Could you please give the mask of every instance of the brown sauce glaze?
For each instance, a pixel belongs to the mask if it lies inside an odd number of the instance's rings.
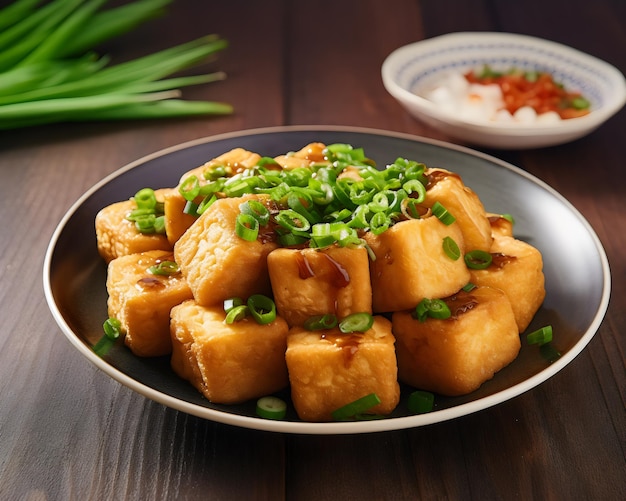
[[[461,291],[453,295],[443,299],[450,310],[452,318],[457,318],[461,315],[471,310],[478,305],[478,300],[469,292]]]
[[[349,367],[354,357],[358,351],[361,340],[361,336],[354,334],[340,334],[330,331],[321,334],[321,339],[325,339],[331,342],[341,349],[345,368]]]
[[[494,268],[501,269],[508,264],[515,261],[518,258],[515,256],[506,255],[501,253],[491,253],[492,261],[489,267]]]
[[[155,276],[147,276],[143,277],[137,281],[137,287],[143,290],[158,290],[162,289],[166,287],[162,280]]]

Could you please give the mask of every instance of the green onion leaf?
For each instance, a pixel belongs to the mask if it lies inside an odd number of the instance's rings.
[[[113,340],[118,339],[121,333],[121,323],[118,319],[110,317],[103,324],[103,329],[105,334],[109,339]]]
[[[332,416],[335,421],[343,421],[365,413],[373,407],[381,403],[380,399],[376,393],[371,393],[360,398],[346,405],[339,408],[332,412]]]
[[[371,328],[374,322],[374,319],[372,315],[366,312],[360,312],[356,313],[352,313],[341,320],[338,325],[339,328],[342,333],[365,332]]]
[[[241,213],[236,217],[235,231],[238,236],[244,240],[249,241],[254,241],[257,239],[259,230],[259,223],[257,219],[250,215]]]
[[[164,260],[156,265],[149,267],[148,270],[151,274],[165,276],[170,276],[179,273],[180,269],[177,263],[173,261],[168,260]]]
[[[444,251],[447,256],[451,259],[455,261],[459,259],[461,254],[460,249],[457,243],[450,237],[446,236],[443,240],[442,245]]]
[[[492,255],[488,252],[480,250],[474,250],[465,254],[464,259],[466,264],[468,268],[478,270],[482,270],[488,268],[491,264],[493,259]]]
[[[526,338],[528,344],[535,345],[542,345],[551,342],[553,333],[551,324],[541,328],[528,334]]]
[[[450,225],[456,221],[455,217],[451,214],[448,211],[441,203],[437,201],[433,204],[432,208],[432,212],[440,221],[446,225]]]
[[[256,413],[260,418],[280,420],[286,416],[287,405],[285,401],[277,397],[271,396],[266,396],[257,400],[256,407]]]
[[[310,317],[303,323],[303,327],[307,330],[313,331],[320,330],[331,329],[337,326],[338,321],[336,315],[332,314],[325,314],[323,315],[317,315]]]
[[[239,321],[243,320],[247,316],[249,312],[249,307],[245,304],[235,306],[230,309],[226,312],[226,316],[224,322],[227,324],[232,324]]]
[[[434,406],[434,394],[430,392],[418,390],[413,392],[409,395],[408,401],[407,403],[409,411],[415,414],[420,414],[427,413],[432,411]]]
[[[274,301],[268,297],[260,294],[256,294],[248,297],[247,305],[250,313],[257,323],[264,325],[273,322],[276,318],[276,307]]]
[[[428,317],[435,319],[447,319],[451,317],[451,312],[445,301],[438,299],[434,299],[424,298],[416,307],[412,314],[412,316],[422,322],[426,321]]]
[[[235,307],[243,305],[244,303],[242,299],[238,297],[232,297],[234,298],[229,298],[225,300],[224,299],[223,307],[225,312],[227,313],[232,309]]]

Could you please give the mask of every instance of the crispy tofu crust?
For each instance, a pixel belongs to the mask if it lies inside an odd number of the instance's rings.
[[[286,357],[290,380],[292,401],[300,418],[306,421],[331,421],[333,411],[370,393],[376,393],[382,402],[370,412],[385,415],[393,411],[398,404],[400,392],[397,377],[397,367],[391,323],[383,317],[376,316],[372,329],[364,333],[344,334],[337,329],[311,332],[299,327],[290,328]]]
[[[376,256],[375,260],[370,263],[370,270],[373,298],[373,310],[377,313],[396,311],[413,308],[424,298],[440,298],[452,294],[468,283],[470,275],[462,259],[453,260],[445,252],[442,244],[445,237],[450,237],[457,243],[462,254],[465,248],[463,237],[460,227],[455,223],[447,226],[433,216],[428,218],[408,220],[398,223],[379,235],[366,234],[365,239]]]
[[[500,289],[505,293],[511,303],[519,331],[523,332],[528,326],[544,300],[546,294],[542,255],[537,249],[527,243],[509,236],[495,237],[490,251],[494,257],[491,267],[483,270],[470,270],[472,283]]]
[[[392,315],[393,332],[396,338],[396,350],[398,365],[398,376],[400,380],[414,387],[448,396],[458,396],[474,391],[515,359],[521,346],[518,330],[511,304],[505,294],[501,290],[488,287],[476,287],[461,300],[461,310],[450,319],[442,320],[430,318],[423,322],[413,318],[410,311],[396,312]],[[468,295],[475,303],[468,302]]]
[[[120,257],[111,261],[108,266],[107,284],[108,298],[108,315],[120,321],[125,343],[135,355],[145,357],[168,355],[171,351],[169,324],[171,308],[192,297],[190,289],[179,273],[167,276],[151,274],[148,269],[160,262],[174,260],[171,251],[154,250]]]
[[[429,180],[426,193],[425,206],[431,207],[437,202],[441,203],[456,219],[462,231],[467,251],[476,250],[488,251],[491,246],[492,239],[491,232],[491,226],[483,205],[476,193],[464,184],[460,176],[444,169],[426,169]]]
[[[98,251],[100,255],[107,263],[118,257],[153,250],[172,250],[172,246],[165,235],[159,234],[143,234],[137,230],[134,223],[126,219],[128,214],[137,207],[133,199],[112,204],[100,210],[96,216],[95,223]],[[165,195],[172,190],[169,189],[154,190],[158,200],[163,201]]]
[[[264,241],[260,238],[254,241],[246,241],[236,235],[235,228],[236,219],[240,212],[239,206],[245,201],[252,198],[263,200],[264,198],[250,195],[245,197],[220,199],[213,203],[179,239],[174,248],[175,259],[190,287],[197,302],[202,305],[208,306],[221,304],[226,299],[233,297],[245,298],[257,293],[271,295],[271,289],[267,263],[267,255],[278,246],[274,241]]]
[[[271,284],[278,312],[285,318],[290,326],[302,325],[309,317],[320,314],[334,313],[340,318],[356,312],[372,312],[372,294],[369,273],[369,259],[365,248],[343,248],[335,245],[322,250],[310,249],[290,249],[282,248],[272,251],[267,258]]]
[[[232,324],[225,324],[224,319],[225,315],[222,308],[201,306],[193,301],[187,301],[172,309],[171,316],[171,331],[173,350],[171,364],[174,371],[181,377],[189,381],[211,402],[229,404],[241,402],[273,393],[287,386],[288,380],[285,356],[288,327],[284,319],[278,317],[271,324],[259,325],[249,317]]]

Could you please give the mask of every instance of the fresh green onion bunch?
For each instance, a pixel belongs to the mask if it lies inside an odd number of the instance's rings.
[[[241,204],[236,226],[237,236],[250,241],[255,240],[262,228],[271,224],[278,237],[278,242],[284,247],[308,245],[313,248],[324,248],[334,244],[342,246],[360,246],[365,244],[360,234],[366,230],[379,235],[398,221],[430,215],[431,210],[423,206],[426,194],[427,177],[425,164],[400,158],[382,170],[378,170],[373,161],[365,156],[363,149],[346,144],[333,144],[326,147],[324,154],[329,162],[291,169],[281,169],[273,159],[265,157],[254,167],[231,176],[223,175],[226,169],[221,165],[208,170],[200,180],[195,174],[185,179],[178,189],[187,202],[186,213],[200,215],[219,197],[241,197],[248,194],[269,195],[270,205],[252,199]],[[448,225],[455,220],[440,203],[431,212]],[[339,175],[355,168],[359,176]]]
[[[52,0],[41,5],[42,0],[17,0],[0,10],[0,129],[10,129],[63,121],[84,121],[151,118],[232,113],[232,107],[228,104],[205,101],[187,101],[180,99],[181,87],[216,81],[226,77],[222,72],[165,78],[198,65],[227,47],[227,42],[216,35],[208,36],[127,62],[110,65],[110,57],[96,54],[95,49],[101,43],[131,30],[138,25],[163,13],[170,0],[137,0],[117,7],[102,9],[107,0]]]

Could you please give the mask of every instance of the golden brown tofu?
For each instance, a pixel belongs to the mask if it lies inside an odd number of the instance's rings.
[[[179,185],[186,179],[192,175],[197,177],[201,185],[206,184],[207,180],[204,174],[219,166],[226,168],[226,176],[231,176],[238,173],[255,166],[261,158],[259,154],[247,150],[243,148],[235,148],[218,156],[202,165],[184,173],[181,177]]]
[[[107,284],[109,316],[118,319],[121,324],[121,330],[125,335],[125,343],[135,355],[147,357],[166,355],[171,352],[171,346],[169,326],[170,312],[171,308],[192,297],[191,291],[180,273],[168,275],[160,275],[149,272],[149,268],[165,261],[173,261],[172,251],[155,250],[120,257],[111,261],[108,266]]]
[[[269,324],[261,325],[250,317],[231,324],[224,323],[225,313],[220,307],[203,307],[192,301],[187,301],[172,309],[171,316],[171,332],[173,349],[171,363],[173,370],[181,377],[189,381],[211,402],[229,404],[241,402],[270,394],[287,386],[288,379],[285,356],[288,327],[283,318],[279,317]]]
[[[542,254],[535,248],[527,243],[508,236],[495,237],[491,250],[493,259],[491,265],[485,270],[470,270],[471,277],[470,281],[474,284],[488,286],[500,289],[507,295],[511,303],[519,331],[523,332],[528,326],[545,298],[545,281],[543,271]]]
[[[456,219],[463,233],[465,244],[467,250],[479,250],[488,251],[491,245],[491,227],[483,205],[477,194],[464,184],[460,176],[456,174],[443,169],[427,169],[428,183],[424,206],[431,207],[437,202],[443,205]]]
[[[268,200],[266,198],[249,195],[244,197],[220,199],[210,206],[182,236],[175,245],[174,250],[176,260],[193,293],[195,299],[200,305],[208,306],[221,304],[226,299],[233,297],[248,297],[253,294],[272,294],[267,266],[267,255],[277,247],[277,243],[262,236],[253,241],[244,240],[235,234],[236,219],[240,212],[239,206],[248,199]]]
[[[457,222],[447,226],[433,216],[422,219],[407,220],[394,225],[379,235],[366,233],[364,237],[377,258],[370,263],[370,270],[373,299],[373,311],[378,313],[403,310],[415,307],[424,298],[439,298],[453,294],[468,283],[470,275],[462,258],[454,260],[447,255],[443,248],[444,237],[449,237],[456,242],[462,254],[465,248],[462,232]]]
[[[422,322],[413,317],[410,311],[396,312],[392,315],[393,331],[396,338],[396,348],[399,380],[417,388],[449,396],[457,396],[472,392],[515,359],[521,346],[516,322],[509,300],[502,291],[488,287],[476,287],[470,293],[461,292],[446,300],[453,314],[448,320],[429,318]]]
[[[187,202],[178,190],[173,190],[166,194],[164,198],[165,226],[168,240],[173,247],[187,229],[197,220],[197,216],[185,213],[184,210]]]
[[[302,325],[306,319],[314,315],[332,313],[341,318],[356,312],[372,312],[372,295],[369,271],[369,259],[365,248],[349,248],[336,246],[320,250],[312,249],[292,249],[282,248],[272,251],[268,256],[267,261],[274,298],[279,313],[290,326]]]
[[[126,219],[130,212],[137,208],[135,201],[131,199],[112,204],[100,210],[95,219],[95,228],[97,240],[98,252],[107,263],[118,257],[153,250],[172,250],[172,246],[164,234],[145,234],[138,231],[133,222]],[[154,190],[158,200],[162,201],[170,189]]]
[[[499,214],[487,213],[487,216],[491,226],[492,237],[495,238],[502,236],[506,236],[513,237],[513,223],[508,219]]]
[[[277,156],[274,159],[279,165],[285,169],[292,169],[300,167],[307,167],[313,164],[327,163],[328,162],[323,153],[326,145],[322,143],[310,143],[299,150],[295,152]]]
[[[399,386],[397,380],[397,367],[394,346],[394,337],[391,332],[391,323],[383,317],[375,317],[373,327],[364,333],[342,334],[338,328],[320,331],[308,331],[300,327],[290,329],[287,341],[288,345],[286,357],[290,380],[292,401],[299,417],[303,420],[316,422],[332,420],[332,412],[341,407],[371,393],[377,393],[381,403],[369,410],[373,413],[385,415],[393,411],[399,400]]]

